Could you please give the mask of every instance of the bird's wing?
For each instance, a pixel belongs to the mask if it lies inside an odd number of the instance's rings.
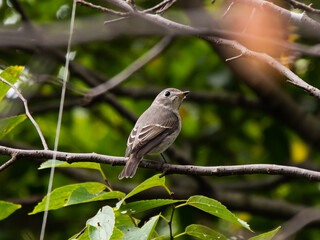
[[[128,143],[130,143],[130,150],[127,152],[133,152],[138,155],[142,157],[148,153],[164,139],[175,131],[179,126],[179,118],[173,113],[169,112],[161,123],[160,120],[158,123],[152,124],[151,123],[141,127],[139,130],[134,128],[129,136]],[[129,144],[128,146],[127,150],[129,148]]]
[[[127,145],[125,157],[129,156],[130,152],[131,153],[133,146],[133,144],[135,140],[138,130],[138,128],[136,125],[132,130],[129,136],[127,141]]]

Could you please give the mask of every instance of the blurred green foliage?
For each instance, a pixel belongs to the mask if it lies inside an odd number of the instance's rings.
[[[181,107],[182,131],[175,144],[178,149],[189,154],[189,159],[193,164],[206,166],[259,163],[296,164],[304,162],[311,153],[313,163],[320,164],[320,154],[315,150],[310,152],[311,147],[291,129],[261,109],[252,109],[240,106],[217,103],[191,101],[187,99]],[[200,39],[183,36],[175,39],[168,49],[162,54],[130,77],[122,86],[133,89],[174,87],[192,91],[206,90],[215,93],[239,94],[256,99],[254,92],[236,78],[208,43]],[[80,104],[65,108],[59,142],[59,150],[70,152],[93,152],[116,156],[124,156],[127,138],[133,124],[106,102],[98,101],[88,106]],[[49,170],[38,170],[41,162],[33,160],[20,160],[0,174],[1,189],[0,200],[23,202],[22,207],[0,223],[0,239],[37,239],[40,231],[42,214],[27,215],[42,198],[47,190]],[[75,54],[75,61],[107,78],[114,76],[147,51],[159,41],[160,36],[132,36],[122,35],[114,39],[98,39],[94,41],[85,41],[73,44],[72,50]],[[51,36],[53,41],[58,40],[59,36],[66,33],[71,9],[70,2],[55,0],[39,1],[25,0],[20,1],[29,18]],[[77,205],[50,212],[46,239],[66,239],[79,232],[89,218],[93,217],[99,208],[113,201],[97,202],[84,205]],[[319,191],[319,183],[295,179],[286,181],[266,190],[262,189],[254,191],[248,194],[269,199],[278,199],[299,205],[316,206],[320,204]],[[44,54],[17,48],[0,48],[0,64],[2,68],[13,65],[21,65],[31,72],[50,75],[55,81],[61,74],[64,64]],[[28,85],[18,87],[29,98],[31,111],[57,102],[60,91],[60,86],[57,81],[40,83],[31,75],[26,74]],[[232,233],[238,230],[224,221],[198,213],[195,209],[187,208],[175,210],[173,227],[176,233],[185,231],[185,227],[191,224],[203,224],[223,233]],[[26,119],[6,135],[1,144],[24,148],[41,149],[41,142],[33,125]],[[50,110],[49,106],[47,111],[34,111],[33,115],[40,127],[51,149],[53,149],[58,109]],[[281,225],[286,220],[273,216],[266,216],[252,212],[245,212],[237,208],[235,212],[247,216],[246,220],[256,232],[266,232]],[[306,57],[296,62],[294,67],[298,75],[311,84],[319,87],[319,59]],[[132,185],[140,183],[155,173],[151,170],[139,169],[136,178],[119,183],[117,177],[121,168],[103,164],[102,168],[111,185]],[[0,15],[1,27],[5,29],[17,29],[23,25],[20,16],[9,1],[0,1]],[[317,114],[319,109],[319,101],[296,88],[283,85],[282,90],[294,98],[297,103],[310,114]],[[153,98],[137,99],[126,96],[116,96],[122,105],[138,116],[151,104]],[[13,116],[24,112],[19,99],[9,97],[0,102],[1,113]],[[239,177],[206,178],[214,184],[234,184],[240,181],[256,182],[269,176],[237,176]],[[82,182],[81,177],[57,170],[54,181],[54,188]],[[106,18],[96,10],[78,6],[76,17],[78,21],[96,17]],[[311,227],[299,233],[299,239],[320,239],[320,232]],[[181,182],[189,183],[190,179],[185,176],[168,177],[168,187],[181,186]],[[71,74],[70,83],[82,89],[92,87],[78,76]],[[167,232],[167,224],[160,218],[157,229],[158,233]],[[104,180],[96,171],[84,170],[85,174]],[[155,1],[140,1],[139,5],[145,7],[154,5]],[[66,103],[78,95],[68,90]],[[169,208],[161,208],[163,215],[169,218],[171,213]],[[142,223],[157,213],[141,215]],[[65,54],[66,45],[56,47]],[[0,156],[0,163],[7,161],[8,157]],[[105,28],[102,21],[94,23]],[[320,7],[319,3],[314,3],[313,7]]]

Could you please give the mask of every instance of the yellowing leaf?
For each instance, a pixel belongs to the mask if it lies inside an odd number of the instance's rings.
[[[20,74],[23,69],[23,66],[11,66],[7,68],[0,73],[0,77],[1,77],[11,84],[15,84],[18,80]],[[0,81],[0,100],[5,96],[7,92],[10,88],[10,86]]]

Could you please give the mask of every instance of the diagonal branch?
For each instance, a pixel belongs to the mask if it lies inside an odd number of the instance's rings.
[[[148,9],[141,11],[144,13],[150,13],[156,10],[157,10],[157,14],[158,12],[159,11],[163,11],[163,8],[168,9],[168,5],[169,7],[177,0],[165,0],[156,5]],[[161,9],[159,10],[158,10],[156,9]]]
[[[284,0],[287,2],[292,6],[295,8],[296,8],[307,11],[312,13],[316,13],[318,14],[320,13],[320,9],[316,9],[311,7],[311,6],[305,4],[297,1],[295,0]]]
[[[28,106],[28,105],[27,101],[16,87],[1,77],[0,76],[0,81],[10,86],[16,93],[23,103],[24,105],[25,111],[27,116],[30,120],[36,129],[40,138],[42,142],[42,144],[45,150],[49,149],[48,148],[47,144],[43,135],[38,124],[36,122],[30,113]]]
[[[296,235],[298,231],[302,230],[305,226],[315,222],[319,222],[320,218],[320,208],[318,207],[315,207],[311,208],[306,208],[300,211],[294,216],[291,219],[284,223],[280,230],[277,234],[273,239],[276,240],[280,240],[291,239],[291,236]]]
[[[227,46],[233,49],[240,51],[241,54],[238,57],[244,56],[254,58],[266,63],[273,68],[283,75],[288,78],[288,82],[298,87],[303,89],[310,94],[319,98],[320,98],[320,90],[312,86],[304,81],[290,70],[277,61],[273,58],[267,54],[263,53],[260,53],[250,50],[236,41],[219,38],[213,37],[203,37],[203,39],[205,39],[215,44]]]
[[[93,4],[82,0],[76,0],[76,4],[77,3],[81,5],[89,7],[95,9],[99,10],[99,11],[112,14],[124,17],[125,16],[129,16],[130,14],[128,13],[116,11],[108,8],[104,8],[104,7]]]
[[[164,38],[153,47],[146,53],[136,60],[130,65],[118,74],[112,78],[108,81],[101,84],[93,88],[89,91],[87,95],[89,98],[93,98],[105,93],[111,89],[117,86],[127,79],[130,76],[156,57],[170,44],[172,40],[172,36],[165,36]]]
[[[288,78],[290,83],[303,89],[313,96],[320,98],[320,90],[310,85],[304,81],[290,70],[274,59],[270,56],[266,54],[256,52],[248,49],[243,46],[235,41],[223,39],[221,38],[211,37],[204,33],[209,29],[196,28],[186,25],[174,22],[158,15],[148,14],[142,14],[137,12],[136,15],[147,21],[166,28],[169,31],[173,33],[188,34],[199,36],[199,34],[202,38],[214,43],[227,46],[240,51],[243,55],[257,59],[261,60],[269,65]],[[292,12],[283,9],[270,3],[264,1],[248,0],[242,0],[240,1],[256,4],[260,4],[264,7],[270,8],[274,11],[282,13],[286,17],[301,24],[301,18],[294,18]],[[131,7],[126,2],[118,0],[105,0],[105,1],[115,5],[123,10],[128,11],[133,11]],[[320,24],[311,19],[308,19],[314,30],[320,29]]]
[[[0,172],[2,171],[11,165],[16,162],[17,158],[17,157],[16,153],[12,153],[11,155],[11,159],[6,162],[0,166]]]
[[[279,175],[298,178],[303,178],[312,181],[320,181],[320,172],[291,166],[287,166],[271,164],[253,164],[245,165],[223,166],[202,166],[186,165],[164,164],[160,162],[147,160],[142,160],[139,166],[143,168],[153,169],[158,171],[162,171],[166,174],[180,174],[196,176],[221,176],[244,175],[258,174]],[[128,158],[123,157],[104,155],[93,153],[79,153],[57,152],[50,150],[28,150],[18,149],[0,146],[0,154],[5,155],[10,155],[15,154],[17,159],[24,158],[41,159],[39,160],[47,159],[51,159],[55,153],[56,155],[56,159],[68,162],[68,163],[79,162],[94,162],[115,165],[124,165]]]

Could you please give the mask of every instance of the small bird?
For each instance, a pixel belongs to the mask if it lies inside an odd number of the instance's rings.
[[[125,157],[129,157],[124,168],[118,177],[120,180],[124,178],[132,178],[135,174],[140,161],[145,154],[156,154],[161,153],[164,151],[173,143],[180,132],[181,128],[181,119],[179,113],[179,108],[189,91],[183,91],[173,88],[168,88],[159,93],[149,108],[140,116],[135,125],[128,138]]]

